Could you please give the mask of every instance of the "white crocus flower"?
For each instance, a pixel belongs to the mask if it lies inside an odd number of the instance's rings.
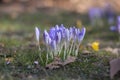
[[[37,42],[39,43],[40,32],[38,28],[39,27],[35,27],[35,33]]]
[[[70,38],[69,29],[65,29],[66,33],[66,35],[67,41],[70,41]]]

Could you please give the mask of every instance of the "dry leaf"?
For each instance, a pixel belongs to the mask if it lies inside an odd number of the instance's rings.
[[[62,65],[62,63],[60,59],[61,58],[55,57],[54,61],[49,64],[46,65],[46,68],[51,69],[55,69],[61,67],[58,65]]]
[[[62,66],[63,64],[63,66],[73,62],[76,60],[76,57],[69,56],[63,63]]]
[[[115,59],[111,61],[110,62],[110,75],[111,79],[116,75],[119,70],[120,72],[120,57],[119,59]]]
[[[76,58],[71,56],[70,56],[63,62],[60,58],[56,57],[55,57],[54,61],[47,65],[46,64],[46,68],[51,69],[61,68],[60,67],[60,66],[64,66],[75,61]]]

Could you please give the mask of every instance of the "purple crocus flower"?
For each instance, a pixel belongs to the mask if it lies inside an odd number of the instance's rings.
[[[62,38],[62,35],[60,31],[59,30],[56,34],[57,36],[57,42],[60,43]]]
[[[49,31],[49,35],[51,39],[55,39],[56,31],[55,33],[55,28],[53,26]]]
[[[60,28],[65,29],[64,25],[62,24],[61,23]]]
[[[86,30],[85,28],[82,28],[80,32],[78,34],[78,42],[81,42],[83,40]]]
[[[35,33],[37,42],[39,42],[40,32],[38,28],[39,27],[35,27]]]
[[[75,42],[77,37],[77,35],[76,37],[77,33],[77,28],[73,27],[72,26],[71,32],[72,30],[72,37]]]
[[[69,29],[65,29],[66,37],[67,41],[70,41],[70,34]]]
[[[50,44],[51,43],[51,39],[47,31],[45,30],[44,29],[43,37],[46,44]]]
[[[62,23],[59,28],[60,34],[61,32],[62,39],[66,38],[65,37],[65,29],[66,29]]]
[[[57,48],[56,40],[52,40],[51,45],[51,46],[55,51]]]
[[[120,32],[120,16],[117,17],[118,23],[117,28],[119,34]]]
[[[73,39],[74,36],[73,33],[72,27],[70,27],[69,30],[70,40]]]
[[[57,24],[55,27],[56,30],[59,30],[59,26]]]

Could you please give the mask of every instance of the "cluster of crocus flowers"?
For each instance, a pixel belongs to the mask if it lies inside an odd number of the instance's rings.
[[[43,40],[45,44],[47,52],[46,53],[46,65],[49,61],[49,59],[53,60],[56,56],[57,57],[63,60],[64,62],[65,58],[66,60],[68,56],[75,56],[75,58],[78,54],[78,52],[80,44],[84,37],[86,30],[84,27],[81,29],[75,27],[71,27],[67,28],[63,26],[65,25],[57,25],[53,27],[52,27],[48,30],[44,30],[43,35]],[[38,28],[37,27],[35,28],[36,38],[36,39],[39,44],[39,39],[40,33]]]

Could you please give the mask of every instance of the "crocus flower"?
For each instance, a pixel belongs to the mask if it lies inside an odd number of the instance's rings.
[[[70,40],[74,37],[72,29],[72,27],[70,27],[69,30]]]
[[[65,37],[65,29],[66,29],[62,23],[59,28],[60,34],[61,32],[62,39],[66,38]]]
[[[99,49],[99,42],[93,42],[91,45],[91,46],[94,51],[98,51]]]
[[[62,35],[60,31],[58,32],[57,33],[57,38],[58,38],[57,42],[60,43],[62,38]]]
[[[65,29],[66,35],[67,42],[68,41],[70,41],[70,34],[68,29]]]
[[[51,39],[47,31],[45,29],[43,35],[45,43],[48,45],[51,43]]]
[[[77,28],[73,27],[71,28],[70,29],[70,33],[72,33],[72,37],[75,42],[77,37],[76,34],[76,29]]]
[[[36,37],[37,42],[39,42],[40,32],[38,28],[39,27],[35,27],[35,31]]]
[[[57,48],[56,41],[54,40],[52,40],[51,45],[51,46],[55,51]]]
[[[118,19],[118,23],[117,28],[119,34],[120,32],[120,16],[118,16],[117,19]]]
[[[83,39],[85,35],[86,29],[84,28],[82,28],[80,32],[79,30],[78,37],[78,42],[81,42]]]
[[[55,27],[56,30],[59,30],[59,26],[57,24]]]
[[[53,26],[49,31],[49,35],[51,39],[55,39],[55,34],[56,36],[55,29]]]

